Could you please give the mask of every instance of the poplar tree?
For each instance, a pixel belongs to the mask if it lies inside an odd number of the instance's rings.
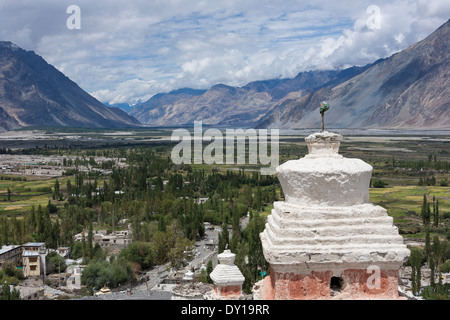
[[[430,222],[431,212],[430,205],[427,201],[427,198],[425,194],[424,193],[423,200],[421,211],[421,215],[423,223],[428,226]]]
[[[232,234],[232,238],[230,243],[230,247],[231,251],[236,252],[237,246],[238,244],[241,240],[241,235],[240,218],[237,203],[235,203],[232,213],[232,229],[233,233]]]
[[[58,179],[57,178],[54,185],[53,200],[59,200],[60,198],[60,187]]]
[[[87,244],[88,258],[91,259],[92,259],[93,255],[93,227],[92,220],[89,225],[89,229],[88,234]]]
[[[35,211],[35,207],[34,204],[31,208],[27,221],[28,227],[31,231],[32,232],[34,232],[36,228],[36,222]]]
[[[222,225],[222,231],[219,235],[218,240],[218,253],[222,253],[228,246],[229,248],[229,239],[228,224],[225,218],[225,220]]]
[[[437,227],[439,226],[439,199],[438,201],[437,199],[435,204],[433,204],[433,218],[434,226]]]
[[[429,228],[427,228],[425,238],[425,248],[424,246],[425,257],[428,262],[430,261],[431,249],[431,245],[430,232]]]
[[[84,231],[83,229],[82,234],[81,246],[82,250],[82,257],[83,263],[86,263],[86,243]]]
[[[264,231],[265,225],[265,220],[260,216],[258,212],[255,212],[246,229],[247,236],[249,249],[248,256],[248,262],[251,273],[253,280],[256,280],[258,276],[258,270],[260,269],[264,270],[267,266],[263,254],[262,246],[259,234]]]
[[[412,292],[415,296],[416,295],[420,292],[421,284],[421,265],[423,257],[423,255],[420,249],[414,248],[411,251],[410,261],[411,267],[411,280]]]

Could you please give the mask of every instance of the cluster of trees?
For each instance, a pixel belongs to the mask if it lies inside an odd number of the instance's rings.
[[[54,204],[49,203],[44,209],[40,204],[37,209],[33,206],[30,211],[26,212],[23,219],[14,217],[8,218],[5,216],[0,216],[0,244],[5,244],[9,243],[14,244],[22,244],[28,242],[45,242],[51,248],[56,248],[56,247],[61,235],[59,221],[53,222],[50,215],[56,212],[57,208]]]
[[[20,281],[24,279],[22,271],[16,268],[13,264],[5,261],[2,265],[2,269],[0,269],[0,284],[2,284],[0,295],[0,300],[20,300],[20,293],[18,289],[9,287],[12,286],[18,285]]]
[[[439,225],[440,218],[439,209],[439,200],[435,198],[435,196],[432,197],[432,203],[428,202],[426,193],[423,196],[423,200],[420,214],[422,218],[423,223],[427,228],[432,224],[436,229]]]
[[[432,177],[426,176],[424,177],[426,178],[419,177],[418,186],[432,186],[436,185],[436,179],[434,175],[430,176]]]
[[[388,183],[382,180],[375,180],[372,184],[372,179],[370,182],[370,186],[376,188],[383,188],[389,185]]]
[[[1,147],[3,148],[0,148],[0,154],[13,154],[13,153],[12,149],[8,148],[7,150],[5,147]]]
[[[20,281],[24,279],[23,273],[22,270],[16,268],[16,266],[12,263],[7,261],[2,263],[2,267],[0,270],[0,283],[3,284],[14,285],[18,285]]]
[[[422,160],[424,159],[416,160],[392,160],[395,167],[405,168],[420,171],[418,170],[423,170],[450,171],[450,161],[445,161],[437,160],[436,155],[428,154],[428,160]]]
[[[20,292],[19,290],[15,288],[11,289],[10,287],[7,283],[3,283],[2,288],[0,294],[0,300],[20,300]]]
[[[412,271],[411,277],[412,289],[413,294],[417,295],[420,294],[426,299],[435,300],[447,300],[450,296],[450,284],[442,284],[442,273],[450,271],[450,249],[449,242],[445,240],[441,241],[437,235],[433,235],[433,239],[431,242],[430,230],[427,229],[424,249],[416,248],[412,248],[410,257],[408,263],[411,267]],[[426,264],[430,269],[430,285],[421,290],[421,281],[422,277],[421,268]]]
[[[46,255],[46,263],[47,267],[46,269],[48,273],[55,272],[62,273],[60,272],[65,272],[67,266],[63,257],[55,251],[52,251]]]
[[[93,291],[101,288],[104,286],[108,286],[112,288],[117,288],[120,284],[124,284],[133,279],[134,275],[131,268],[131,264],[125,260],[107,261],[104,258],[91,261],[87,267],[83,271],[81,278],[81,282]]]
[[[27,178],[26,177],[18,176],[4,175],[0,175],[0,180],[4,180],[17,181],[27,181]]]
[[[425,238],[425,245],[423,249],[415,248],[411,248],[411,255],[408,262],[412,269],[411,282],[412,280],[412,292],[416,295],[420,294],[426,299],[430,299],[434,300],[441,299],[447,300],[450,296],[450,286],[447,284],[442,284],[442,272],[450,272],[450,248],[449,239],[441,241],[438,234],[431,235],[432,230],[439,232],[439,224],[440,220],[439,207],[439,201],[433,196],[431,202],[424,193],[420,215],[423,223],[426,229]],[[430,269],[430,285],[421,290],[421,266],[427,265]]]
[[[446,179],[439,181],[438,182],[434,174],[439,171],[444,172],[450,171],[450,161],[443,161],[437,160],[436,154],[428,154],[428,160],[421,159],[419,160],[396,160],[392,157],[392,168],[403,168],[412,170],[416,171],[418,175],[420,175],[418,182],[418,186],[434,186],[438,184],[441,186],[448,186],[448,180]]]

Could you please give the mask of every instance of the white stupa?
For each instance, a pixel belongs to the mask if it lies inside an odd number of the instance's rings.
[[[226,248],[222,253],[218,255],[219,262],[211,273],[210,272],[210,277],[214,284],[214,288],[212,293],[212,297],[216,299],[238,299],[243,295],[242,290],[242,286],[245,280],[245,279],[238,267],[234,264],[235,256],[236,255]]]
[[[262,299],[398,299],[398,269],[409,256],[409,252],[386,210],[369,202],[369,186],[373,167],[359,159],[350,159],[338,154],[341,135],[325,131],[310,135],[306,138],[309,154],[298,160],[291,160],[279,166],[277,172],[285,197],[285,202],[275,202],[273,211],[268,218],[265,230],[260,234],[265,258],[270,263],[270,275],[258,284],[254,297]]]
[[[194,275],[195,275],[191,268],[185,273],[185,274],[183,278],[184,281],[188,281],[193,282],[194,280]]]

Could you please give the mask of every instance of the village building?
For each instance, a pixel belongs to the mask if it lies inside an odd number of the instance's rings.
[[[128,246],[132,241],[131,236],[131,232],[128,230],[115,231],[109,234],[106,230],[95,230],[92,237],[94,244],[97,243],[103,248],[122,248]],[[86,230],[80,233],[79,233],[74,236],[74,242],[81,242],[84,236],[86,242],[88,237],[88,233]]]
[[[38,277],[46,274],[46,258],[47,250],[44,243],[32,242],[21,245],[22,251],[22,257],[23,273],[24,277]]]
[[[19,290],[20,294],[20,300],[41,300],[44,295],[44,290],[41,286],[36,287],[32,286],[19,286],[13,287],[15,286],[10,286],[10,290],[16,289]]]
[[[195,200],[197,204],[202,204],[206,203],[209,199],[210,198],[199,198]]]
[[[70,258],[71,252],[71,248],[69,247],[58,247],[56,250],[56,251],[59,255],[65,259],[66,259]]]
[[[74,264],[75,265],[68,266],[66,270],[66,272],[69,276],[66,281],[66,287],[70,290],[78,290],[82,288],[81,279],[82,271],[85,267],[84,265],[80,265]]]

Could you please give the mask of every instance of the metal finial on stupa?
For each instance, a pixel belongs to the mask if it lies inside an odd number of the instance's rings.
[[[327,110],[331,109],[330,108],[329,104],[325,101],[323,101],[320,105],[320,113],[322,116],[322,123],[321,130],[323,133],[324,129],[324,114]]]

